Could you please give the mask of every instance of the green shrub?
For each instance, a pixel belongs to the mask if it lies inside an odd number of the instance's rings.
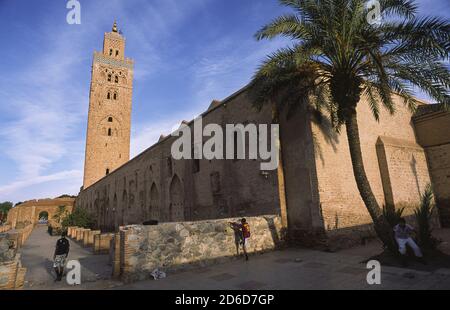
[[[54,216],[53,215],[53,220],[57,221],[56,222],[56,223],[61,224],[63,219],[68,216],[67,206],[60,206],[59,205],[58,210]]]
[[[435,206],[434,203],[434,196],[432,186],[428,185],[425,190],[421,198],[421,203],[419,207],[415,211],[415,215],[417,223],[418,229],[417,236],[419,244],[422,248],[427,249],[436,249],[438,242],[432,235],[431,220]]]
[[[65,217],[62,221],[62,225],[64,229],[75,226],[77,227],[84,228],[93,228],[95,222],[93,220],[91,216],[88,212],[83,209],[76,208],[73,212]]]
[[[403,215],[405,208],[403,207],[404,208],[395,209],[395,206],[388,205],[386,206],[387,205],[383,206],[383,215],[392,228],[394,228],[399,222]]]

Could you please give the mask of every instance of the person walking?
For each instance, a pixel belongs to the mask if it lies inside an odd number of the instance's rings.
[[[64,231],[61,236],[61,238],[57,241],[53,259],[54,259],[54,265],[53,265],[57,278],[56,276],[55,282],[57,281],[61,281],[64,272],[66,261],[67,258],[70,250],[70,244],[67,238],[66,239],[67,234],[68,233]]]

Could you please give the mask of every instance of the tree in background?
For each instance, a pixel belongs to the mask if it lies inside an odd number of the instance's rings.
[[[64,229],[75,226],[77,227],[84,228],[93,228],[95,223],[90,215],[86,210],[82,209],[76,208],[73,212],[65,217],[62,221],[62,225]]]
[[[11,202],[2,202],[4,203],[0,203],[0,224],[5,222],[6,221],[9,210],[12,209],[13,205],[13,203]]]
[[[61,224],[63,220],[68,214],[67,207],[65,206],[60,206],[59,205],[58,210],[53,217],[57,224],[61,225]]]

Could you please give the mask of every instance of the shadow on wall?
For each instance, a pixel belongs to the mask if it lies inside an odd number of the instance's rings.
[[[417,161],[414,155],[412,155],[412,158],[410,164],[413,175],[414,175],[416,184],[419,197],[422,196],[422,190],[421,190],[418,176],[417,165]]]
[[[441,224],[443,228],[450,228],[450,199],[441,199],[437,198],[437,207],[439,211]]]
[[[318,111],[314,111],[312,120],[314,124],[316,124],[322,134],[322,136],[327,144],[330,145],[335,153],[338,151],[337,146],[339,143],[339,135],[333,127],[329,118],[320,114]],[[316,133],[312,132],[312,137],[314,146],[314,150],[316,154],[320,159],[323,164],[325,161],[320,143],[320,139],[318,138]]]

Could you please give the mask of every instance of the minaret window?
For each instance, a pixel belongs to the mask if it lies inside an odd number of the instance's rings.
[[[112,123],[113,122],[113,118],[111,117],[109,117],[108,120],[108,122]]]
[[[118,76],[115,76],[115,83],[118,83],[119,81],[119,80]]]
[[[112,80],[112,76],[110,73],[108,76],[108,81],[111,82]]]
[[[116,50],[116,57],[119,56],[119,50]]]
[[[114,93],[113,99],[116,100],[117,100],[118,96],[117,93]]]
[[[109,55],[112,56],[113,52],[113,49],[110,49]]]
[[[110,173],[110,169],[106,169],[106,175],[109,175]]]
[[[107,94],[107,98],[108,100],[111,99],[111,94],[109,91]]]
[[[112,130],[110,127],[108,130],[108,136],[112,136]]]

